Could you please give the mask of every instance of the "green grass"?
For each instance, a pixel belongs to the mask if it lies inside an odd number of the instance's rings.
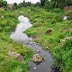
[[[28,17],[30,20],[30,22],[34,25],[29,29],[24,33],[27,33],[30,37],[34,38],[34,40],[42,45],[44,49],[50,51],[54,57],[54,61],[53,65],[57,67],[58,68],[60,68],[60,71],[65,72],[72,72],[72,62],[71,64],[72,59],[72,55],[71,50],[72,52],[72,46],[71,48],[72,44],[72,40],[66,41],[64,42],[66,43],[61,42],[61,39],[65,39],[63,38],[72,36],[72,28],[71,30],[72,26],[72,22],[71,20],[67,21],[63,21],[63,18],[64,12],[57,12],[59,13],[55,12],[47,12],[43,9],[39,8],[35,8],[31,7],[33,8],[25,8],[27,9],[23,8],[19,10],[21,10],[23,15]],[[47,28],[52,28],[53,30],[53,32],[47,35],[45,35],[45,32],[49,29]],[[63,49],[66,48],[67,48],[67,50]]]
[[[3,72],[26,72],[28,67],[27,64],[28,61],[30,60],[33,53],[32,50],[29,49],[24,46],[24,47],[21,45],[17,44],[10,39],[9,36],[11,31],[15,29],[16,25],[17,24],[19,23],[17,19],[17,18],[19,15],[23,15],[29,18],[31,23],[33,24],[33,26],[25,32],[29,36],[33,38],[34,38],[34,40],[42,45],[44,49],[51,52],[54,57],[54,61],[53,65],[61,69],[60,70],[60,71],[65,72],[72,72],[72,40],[66,40],[65,42],[61,42],[61,39],[63,39],[67,37],[72,36],[72,20],[67,21],[63,21],[63,17],[64,13],[63,11],[57,12],[53,11],[49,12],[46,12],[44,9],[36,7],[28,7],[24,8],[25,7],[13,10],[6,10],[0,9],[0,15],[4,15],[4,18],[2,19],[0,19],[0,52],[1,50],[0,55],[0,71]],[[11,59],[7,57],[8,51],[14,51],[20,53],[24,56],[25,62],[24,64],[20,62],[18,62],[13,59]],[[48,34],[49,35],[45,35],[45,32],[50,28],[54,29],[53,30],[52,33]]]
[[[18,19],[17,19],[19,15],[12,11],[3,9],[4,8],[0,8],[0,68],[0,72],[28,72],[28,61],[31,60],[33,53],[34,52],[23,45],[19,44],[18,44],[14,42],[10,39],[10,35],[11,31],[13,31],[18,23],[19,23]],[[13,58],[9,57],[8,54],[9,51],[11,51],[19,53],[23,56],[24,56],[24,61],[25,59],[24,63],[19,62],[21,61],[16,61],[15,57]],[[3,17],[2,19],[1,17],[2,15]]]

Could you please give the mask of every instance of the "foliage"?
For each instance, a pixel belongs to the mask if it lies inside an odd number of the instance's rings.
[[[40,0],[41,2],[41,6],[44,6],[46,1],[48,0]]]
[[[67,19],[72,20],[72,10],[69,10],[68,13],[65,13],[66,16],[69,16],[69,18]]]
[[[45,9],[48,11],[54,8],[54,2],[48,1],[46,1],[45,5]]]
[[[13,30],[14,30],[16,26],[19,22],[17,18],[18,18],[18,13],[11,10],[6,10],[2,8],[0,8],[0,72],[28,72],[28,64],[27,64],[30,59],[31,61],[32,54],[33,56],[33,51],[30,49],[29,49],[25,46],[21,44],[18,44],[14,42],[10,39],[10,35]],[[24,61],[25,59],[24,63],[20,63],[22,62],[16,60],[14,56],[13,58],[8,56],[8,52],[11,51],[19,53],[23,56],[24,56]]]
[[[41,3],[37,2],[37,3],[32,6],[36,7],[41,7]]]
[[[51,10],[53,8],[59,8],[64,9],[65,6],[71,6],[72,4],[72,0],[41,0],[42,7],[43,6],[44,6],[46,10]]]
[[[2,0],[0,0],[0,7],[4,7],[7,6],[7,2]]]

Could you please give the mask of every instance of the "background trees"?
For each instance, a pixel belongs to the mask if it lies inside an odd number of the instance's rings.
[[[46,10],[48,10],[54,8],[61,8],[62,9],[66,6],[71,6],[72,4],[72,0],[41,0],[41,6],[44,6]]]
[[[2,7],[7,6],[7,2],[2,0],[0,0],[0,7]]]
[[[45,6],[46,1],[49,1],[47,0],[40,0],[41,2],[41,6]]]

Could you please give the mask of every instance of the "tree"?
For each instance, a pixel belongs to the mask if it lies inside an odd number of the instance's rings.
[[[67,2],[66,2],[68,6],[71,6],[72,4],[72,0],[67,0]]]
[[[45,4],[47,0],[40,0],[41,2],[41,6],[45,6]]]
[[[17,3],[14,3],[14,6],[17,6]]]
[[[54,3],[54,7],[57,8],[64,8],[65,5],[67,0],[52,0],[50,1]]]
[[[48,11],[54,7],[54,3],[51,1],[46,1],[45,5],[45,9]]]
[[[0,7],[4,7],[7,6],[7,2],[2,0],[0,0]]]

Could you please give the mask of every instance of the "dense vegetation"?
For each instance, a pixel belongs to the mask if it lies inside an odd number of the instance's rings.
[[[29,18],[31,23],[33,24],[33,27],[32,27],[25,32],[26,33],[31,37],[35,39],[34,40],[42,45],[44,49],[51,52],[54,57],[54,59],[53,66],[60,69],[60,71],[65,72],[72,72],[72,13],[71,9],[68,13],[65,14],[63,10],[64,6],[68,6],[72,4],[72,0],[68,1],[70,0],[50,0],[52,1],[45,0],[41,0],[41,5],[40,3],[32,4],[30,2],[26,3],[24,2],[19,5],[18,6],[15,2],[12,9],[12,10],[1,8],[0,9],[0,71],[3,72],[27,72],[28,67],[27,64],[28,62],[31,58],[33,53],[32,50],[31,50],[26,47],[22,45],[20,45],[12,41],[9,36],[10,36],[11,31],[13,31],[18,23],[19,23],[17,18],[19,15],[23,15]],[[8,52],[11,51],[13,51],[19,53],[24,56],[24,58],[25,62],[23,63],[20,62],[15,60],[15,58],[11,58],[8,56]],[[2,7],[7,6],[6,1],[4,4],[4,1],[0,0],[1,5],[0,7]],[[69,16],[69,19],[66,21],[63,20],[63,16],[65,15]],[[48,29],[52,29],[53,31],[49,34],[45,34]]]
[[[7,6],[7,2],[5,1],[0,0],[0,7],[4,7]]]
[[[55,8],[65,8],[63,7],[72,5],[72,0],[41,0],[41,6],[45,6],[47,3],[47,6]]]

